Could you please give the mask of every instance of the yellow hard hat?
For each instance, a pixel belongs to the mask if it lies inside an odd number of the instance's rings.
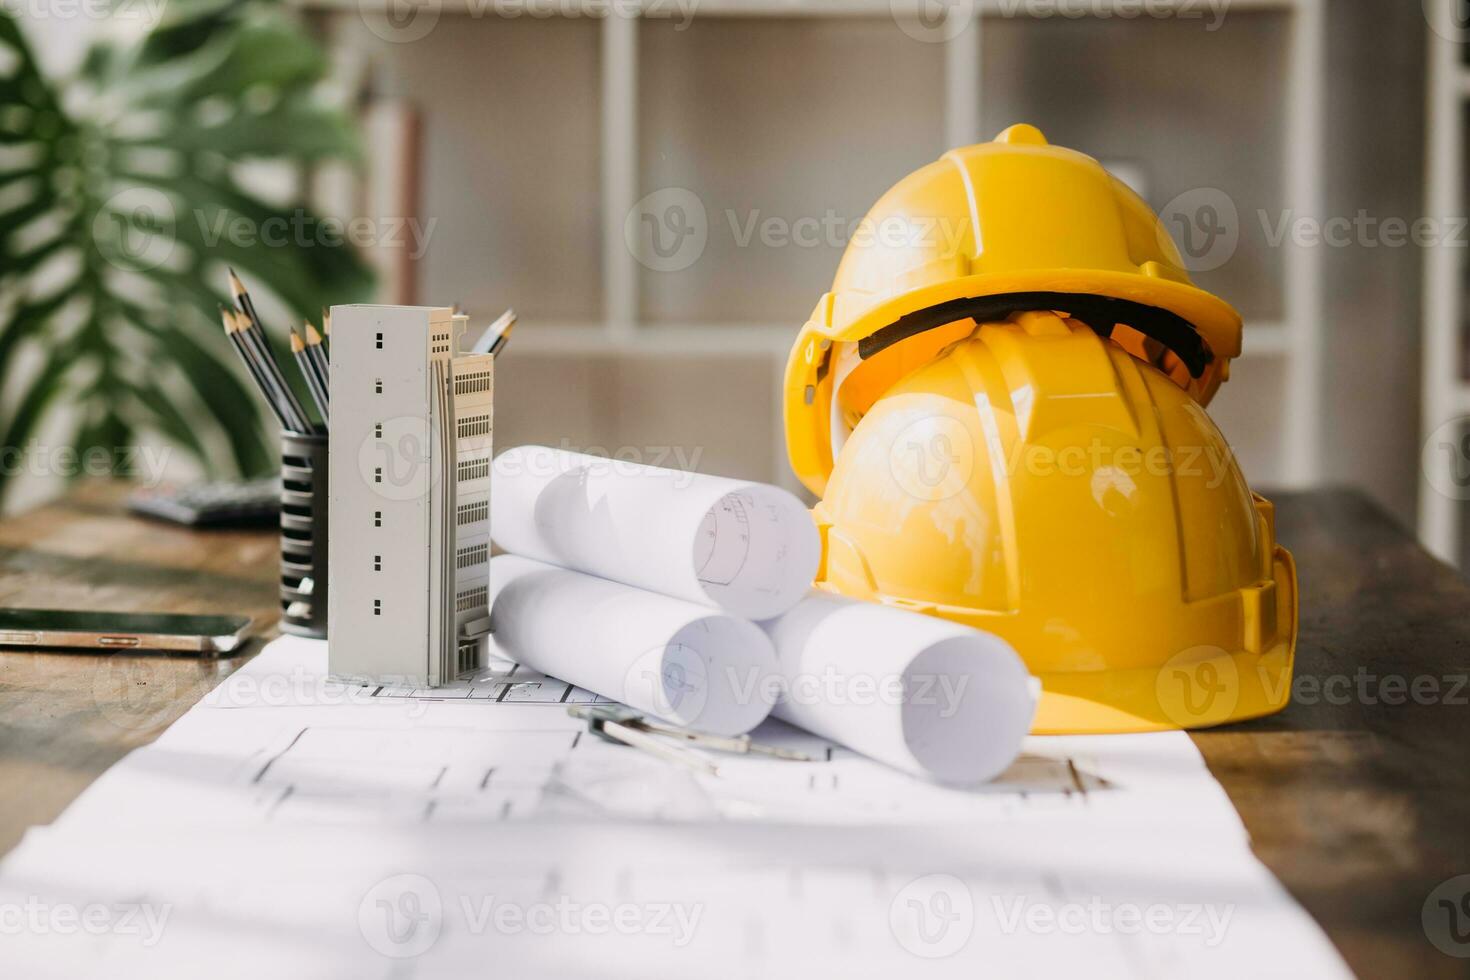
[[[866,408],[860,401],[832,409],[832,372],[847,345],[863,344],[864,382],[852,396],[896,378],[917,357],[875,357],[897,342],[920,334],[931,351],[953,335],[932,331],[941,324],[1029,309],[1064,309],[1160,364],[1205,405],[1228,374],[1228,361],[1240,353],[1241,317],[1229,304],[1192,284],[1172,239],[1145,202],[1088,155],[1048,144],[1038,129],[1021,123],[1007,128],[992,142],[956,149],[903,179],[876,203],[850,240],[830,291],[819,301],[793,348],[784,380],[788,451],[798,478],[819,495],[832,466],[833,436],[840,443],[843,418]],[[1047,305],[1062,303],[1064,293],[1077,308]]]
[[[1036,732],[1117,732],[1205,726],[1270,713],[1287,703],[1296,631],[1296,576],[1290,555],[1276,544],[1271,505],[1249,491],[1227,444],[1203,409],[1239,349],[1240,319],[1227,304],[1190,284],[1175,251],[1146,205],[1086,156],[1050,146],[1030,127],[1011,127],[994,143],[957,150],[905,179],[870,211],[867,238],[850,243],[834,284],[799,337],[788,366],[785,405],[789,451],[798,475],[823,498],[814,511],[825,542],[819,587],[930,613],[995,632],[1014,645],[1042,685]],[[962,246],[943,260],[929,242],[880,241],[893,215],[900,232],[922,216],[952,227],[934,233]]]

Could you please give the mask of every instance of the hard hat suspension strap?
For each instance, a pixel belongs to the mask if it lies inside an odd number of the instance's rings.
[[[1038,291],[956,299],[908,314],[858,342],[859,357],[866,359],[902,340],[968,317],[979,323],[1002,321],[1014,313],[1037,311],[1059,311],[1085,323],[1101,336],[1110,337],[1116,324],[1123,323],[1144,335],[1158,341],[1180,358],[1193,378],[1199,378],[1213,358],[1213,354],[1201,336],[1189,322],[1171,311],[1128,300],[1090,294]]]

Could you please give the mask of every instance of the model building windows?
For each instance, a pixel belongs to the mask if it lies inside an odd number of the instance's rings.
[[[458,482],[465,482],[486,477],[490,472],[491,461],[487,459],[473,459],[458,461],[456,469]]]
[[[374,427],[374,437],[380,439],[383,437],[383,423],[377,423]]]
[[[384,334],[378,331],[375,338],[376,349],[381,350],[384,348]]]
[[[460,548],[457,553],[456,562],[457,569],[465,569],[485,564],[488,559],[488,544],[480,543]]]
[[[375,571],[381,572],[382,568],[382,555],[374,555],[373,567]]]
[[[374,511],[374,527],[382,527],[382,511]]]
[[[463,526],[487,519],[488,515],[488,502],[483,501],[460,504],[457,508],[457,526]]]
[[[479,586],[457,594],[456,605],[456,612],[466,612],[480,607],[484,607],[487,601],[487,587]]]
[[[374,383],[374,390],[375,394],[382,394],[383,390],[383,382],[381,378],[377,378]]]
[[[487,370],[468,373],[455,379],[454,384],[454,390],[456,394],[467,394],[488,391],[491,387],[491,372]]]
[[[457,436],[462,439],[491,433],[491,418],[489,414],[481,414],[460,419],[457,423]]]
[[[382,612],[382,601],[379,599],[373,599],[373,614],[376,616],[380,616]]]
[[[380,485],[383,481],[383,471],[382,467],[376,467],[374,470],[374,482]]]

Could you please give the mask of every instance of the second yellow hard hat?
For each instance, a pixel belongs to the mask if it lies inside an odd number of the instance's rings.
[[[1288,699],[1297,622],[1295,569],[1289,554],[1276,543],[1272,508],[1249,490],[1226,441],[1203,410],[1241,346],[1241,319],[1227,303],[1192,285],[1172,242],[1145,203],[1088,156],[1048,144],[1034,127],[1014,125],[992,143],[958,149],[899,182],[871,211],[789,356],[784,402],[789,454],[799,478],[822,498],[814,513],[825,540],[819,587],[952,619],[996,633],[1011,642],[1043,685],[1036,732],[1116,732],[1211,725],[1277,711]]]

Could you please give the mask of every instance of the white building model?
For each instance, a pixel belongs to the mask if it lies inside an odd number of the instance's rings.
[[[334,676],[430,687],[450,682],[463,671],[479,667],[488,623],[489,500],[492,447],[493,356],[458,353],[467,318],[447,308],[353,305],[332,309],[329,470],[329,669]]]

